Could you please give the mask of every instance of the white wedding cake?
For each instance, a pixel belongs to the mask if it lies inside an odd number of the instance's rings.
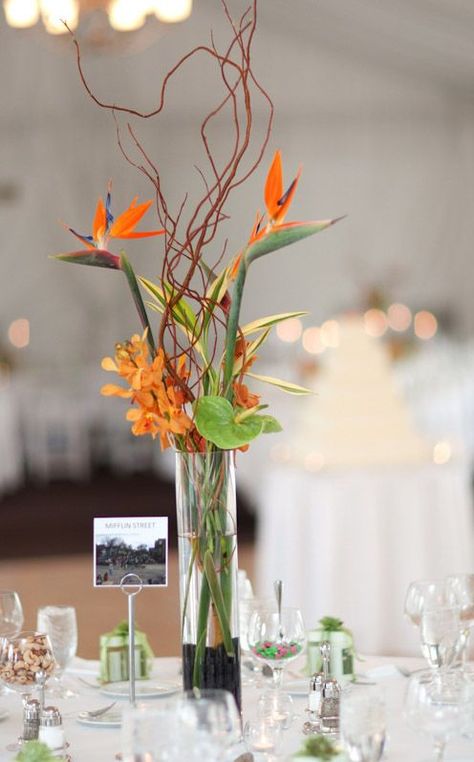
[[[301,415],[292,449],[292,459],[303,460],[307,468],[317,470],[322,467],[409,464],[432,461],[432,446],[419,435],[414,426],[407,406],[396,390],[389,355],[383,343],[365,332],[362,318],[350,316],[339,319],[339,340],[337,348],[326,350],[323,356],[321,372],[317,375],[314,387],[315,397],[307,398],[306,404],[300,407]]]

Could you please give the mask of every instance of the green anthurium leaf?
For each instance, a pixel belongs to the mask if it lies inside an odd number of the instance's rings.
[[[67,262],[85,265],[119,270],[121,267],[119,257],[106,250],[100,249],[87,249],[63,254],[55,255],[50,258]]]
[[[283,430],[281,425],[275,417],[268,415],[260,415],[259,418],[263,420],[263,428],[262,433],[278,433]]]
[[[209,587],[214,607],[216,611],[220,626],[227,655],[234,656],[234,647],[230,630],[230,626],[222,593],[212,554],[210,550],[206,550],[204,557],[204,571]]]
[[[298,223],[298,222],[285,224],[277,226],[247,248],[246,258],[248,263],[250,263],[259,257],[313,235],[329,227],[339,221],[342,217],[338,218],[311,222]]]
[[[313,394],[312,390],[298,385],[296,384],[272,377],[247,372],[246,375],[262,382],[273,385],[290,394],[299,395],[304,395]]]
[[[227,399],[219,396],[206,396],[198,399],[195,405],[195,423],[200,434],[207,440],[211,442],[221,449],[229,450],[238,448],[248,443],[262,433],[264,425],[263,416],[252,415],[239,422],[235,420],[237,413]]]
[[[247,336],[265,328],[270,327],[284,321],[304,316],[310,314],[306,311],[298,311],[292,312],[278,314],[258,319],[241,327],[240,329],[243,335]]]

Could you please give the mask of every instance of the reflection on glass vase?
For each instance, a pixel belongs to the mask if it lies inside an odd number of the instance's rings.
[[[234,452],[217,450],[211,453],[176,453],[176,490],[179,554],[182,652],[184,690],[214,688],[228,690],[233,694],[240,710],[241,699],[239,624],[237,582],[237,539]]]

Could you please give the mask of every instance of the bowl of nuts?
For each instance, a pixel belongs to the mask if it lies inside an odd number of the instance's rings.
[[[2,638],[0,645],[0,681],[9,688],[26,694],[38,681],[40,676],[44,681],[53,673],[55,666],[51,645],[47,635],[35,632],[22,632],[12,638]]]

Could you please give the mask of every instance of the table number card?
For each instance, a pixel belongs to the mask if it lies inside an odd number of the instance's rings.
[[[143,586],[151,586],[166,587],[168,583],[168,517],[121,517],[119,518],[94,518],[94,586],[120,587],[121,580],[128,574],[135,574],[141,579]]]

